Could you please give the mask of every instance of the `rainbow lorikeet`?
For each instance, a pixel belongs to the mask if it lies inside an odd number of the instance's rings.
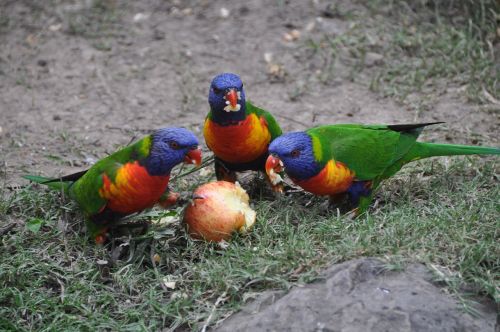
[[[295,132],[284,134],[272,142],[269,148],[270,155],[266,163],[266,171],[273,182],[280,182],[281,178],[277,173],[284,170],[293,182],[307,191],[317,195],[328,195],[334,201],[341,195],[347,195],[357,214],[362,213],[369,207],[374,191],[379,185],[381,181],[390,177],[399,171],[405,164],[415,160],[436,156],[483,154],[500,154],[500,149],[496,148],[460,145],[425,143],[416,141],[424,127],[442,122],[399,125],[374,125],[344,124],[319,126],[302,132]]]
[[[215,156],[215,168],[217,180],[236,182],[236,172],[251,170],[264,171],[265,162],[268,155],[268,144],[282,133],[281,129],[275,119],[270,113],[259,108],[246,101],[242,82],[239,76],[231,73],[223,73],[215,77],[211,83],[208,99],[210,106],[210,110],[204,124],[204,135],[207,145],[213,152]],[[280,191],[282,186],[274,186],[274,190]]]
[[[26,179],[49,186],[54,189],[64,190],[70,197],[76,201],[87,217],[87,228],[98,244],[106,240],[105,234],[114,222],[127,215],[141,211],[152,206],[161,200],[167,188],[172,168],[183,161],[190,164],[201,165],[201,151],[198,147],[198,140],[192,132],[183,128],[163,128],[120,150],[98,161],[88,170],[58,178],[47,178],[38,176],[26,175]]]

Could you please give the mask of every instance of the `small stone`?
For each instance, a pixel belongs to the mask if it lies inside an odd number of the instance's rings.
[[[54,24],[49,26],[49,30],[53,32],[59,31],[62,27],[62,24],[58,23],[60,24]]]
[[[150,15],[142,13],[138,13],[134,15],[133,20],[135,23],[139,23],[138,22],[146,20],[149,16]]]
[[[274,63],[269,63],[268,66],[268,74],[270,77],[271,81],[276,82],[280,82],[284,81],[286,74],[286,72],[284,66],[280,64]]]
[[[313,21],[309,22],[306,26],[305,29],[307,32],[311,32],[315,29],[316,23]]]
[[[266,63],[271,63],[273,54],[269,52],[265,52],[267,53],[264,53],[264,59]]]
[[[161,40],[165,39],[165,32],[164,32],[160,30],[156,29],[153,32],[153,39],[156,40]]]
[[[181,12],[183,15],[188,16],[192,14],[193,10],[192,8],[188,7],[189,8],[184,8]]]
[[[296,29],[294,29],[289,32],[284,34],[284,39],[289,42],[294,41],[300,38],[300,31]]]
[[[161,256],[159,254],[155,253],[153,256],[153,260],[155,264],[159,264],[161,261]]]
[[[230,13],[229,9],[228,9],[224,7],[223,6],[220,10],[220,15],[222,18],[226,18],[229,17]]]
[[[37,43],[37,38],[34,34],[29,34],[26,38],[26,42],[30,45],[28,46],[34,47]]]
[[[247,6],[243,6],[241,7],[240,7],[239,11],[240,15],[245,15],[249,13],[250,11],[250,10]]]
[[[380,54],[372,52],[367,52],[365,56],[365,62],[364,60],[365,66],[370,67],[377,65],[380,65],[384,63],[384,56]]]
[[[98,161],[94,158],[92,157],[86,157],[84,161],[85,164],[88,165],[92,165],[96,163],[94,162]]]

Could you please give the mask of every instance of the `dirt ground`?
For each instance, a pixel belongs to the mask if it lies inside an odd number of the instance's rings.
[[[477,111],[479,106],[466,103],[460,86],[448,86],[442,93],[428,96],[433,106],[428,110],[420,111],[408,103],[399,103],[369,90],[369,80],[378,62],[387,61],[379,57],[352,80],[346,74],[351,68],[348,55],[334,63],[335,73],[325,78],[325,59],[311,51],[306,42],[324,34],[342,34],[354,24],[345,18],[327,14],[327,1],[274,1],[256,0],[238,4],[231,1],[168,1],[154,0],[136,1],[125,4],[113,0],[49,1],[45,2],[5,0],[1,4],[0,47],[0,157],[9,185],[24,183],[18,176],[26,172],[54,175],[77,171],[132,139],[152,129],[167,126],[185,126],[194,130],[202,141],[201,126],[208,110],[207,97],[208,88],[213,75],[226,71],[238,73],[245,83],[247,98],[274,114],[285,131],[301,129],[319,124],[349,122],[378,123],[400,123],[416,121],[446,121],[447,125],[431,130],[426,137],[445,140],[453,132],[452,140],[458,143],[469,142],[479,135],[491,145],[497,144],[498,114]],[[363,14],[368,8],[357,2],[339,1],[343,9]],[[384,37],[372,30],[374,51],[384,42]],[[427,98],[416,93],[415,98]]]
[[[248,100],[272,113],[285,131],[298,130],[321,124],[346,123],[400,123],[446,121],[443,125],[435,126],[424,132],[421,139],[442,142],[499,146],[500,91],[480,91],[482,102],[472,102],[467,95],[467,75],[460,71],[451,79],[439,78],[401,98],[373,88],[374,78],[401,62],[418,61],[417,56],[398,60],[390,50],[397,28],[404,24],[409,31],[421,20],[408,8],[409,15],[402,17],[395,16],[389,8],[395,1],[363,0],[253,0],[249,1],[203,0],[0,0],[0,193],[27,183],[21,174],[62,175],[86,169],[94,162],[153,129],[170,126],[183,126],[193,130],[209,155],[201,131],[208,108],[207,95],[211,79],[220,72],[233,72],[242,76]],[[218,301],[211,297],[223,294],[203,290],[207,307],[199,310],[202,316],[185,318],[190,328],[205,320],[207,326]],[[85,278],[71,269],[68,280],[89,280],[87,265],[93,266],[98,253],[88,258],[77,255],[88,273]],[[163,272],[177,269],[193,276],[199,275],[181,264],[169,262]],[[24,247],[29,248],[41,235],[26,233]],[[481,238],[489,229],[470,239],[487,248],[489,242]],[[309,258],[289,270],[298,271],[316,261]],[[500,29],[490,52],[500,54]],[[43,315],[36,313],[33,327],[45,323]],[[192,261],[206,259],[201,253],[186,257]],[[26,256],[36,262],[41,256],[30,253]],[[48,269],[58,265],[50,255]],[[45,285],[34,293],[45,295]],[[30,270],[22,276],[31,282]],[[13,254],[21,247],[10,244]],[[21,255],[23,261],[17,270],[23,271],[25,257]],[[62,242],[54,242],[57,253]],[[183,252],[173,259],[185,259]],[[141,285],[147,276],[134,282]],[[222,316],[229,314],[229,303]],[[442,321],[440,314],[435,314],[436,321]],[[452,243],[451,250],[460,251]],[[462,307],[455,312],[462,315]]]

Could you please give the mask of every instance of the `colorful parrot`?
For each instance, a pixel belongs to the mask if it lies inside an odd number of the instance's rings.
[[[381,181],[390,177],[399,171],[405,164],[415,160],[436,156],[487,154],[500,154],[500,149],[496,148],[460,145],[425,143],[416,141],[424,127],[442,122],[398,125],[372,125],[344,124],[320,126],[301,132],[295,132],[284,134],[272,142],[269,148],[270,155],[266,162],[266,172],[274,184],[281,181],[279,174],[283,169],[295,184],[316,195],[328,195],[334,202],[341,196],[347,194],[356,214],[365,212],[371,202],[374,190],[378,187]]]
[[[98,244],[105,243],[107,229],[112,226],[114,222],[125,216],[151,207],[161,200],[167,190],[171,169],[183,161],[189,164],[201,165],[201,151],[198,147],[198,140],[193,133],[183,128],[163,128],[124,148],[95,163],[90,169],[60,178],[48,178],[37,176],[27,175],[23,178],[60,190],[67,192],[70,197],[76,201],[87,217],[88,230]]]
[[[239,76],[231,73],[223,73],[215,77],[211,83],[208,99],[210,106],[210,111],[204,123],[204,135],[207,145],[213,152],[215,156],[215,168],[217,180],[236,182],[236,172],[248,170],[255,170],[264,172],[265,161],[268,156],[268,144],[282,133],[278,124],[272,115],[246,101],[242,82]],[[274,191],[281,191],[281,185],[273,186]]]

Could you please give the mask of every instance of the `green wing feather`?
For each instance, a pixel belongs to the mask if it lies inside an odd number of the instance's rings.
[[[391,165],[402,156],[407,153],[415,142],[417,136],[413,134],[408,136],[402,135],[398,132],[389,129],[385,126],[355,125],[350,124],[346,125],[340,125],[322,126],[310,129],[306,132],[313,138],[314,151],[320,164],[325,164],[332,158],[345,164],[354,171],[358,180],[371,180],[382,174],[387,167]]]
[[[83,211],[89,216],[97,213],[106,206],[107,201],[100,196],[99,191],[103,184],[103,175],[106,174],[113,182],[119,168],[128,162],[140,160],[148,156],[151,144],[151,136],[146,136],[145,138],[114,153],[98,161],[87,171],[76,173],[80,177],[75,177],[71,175],[61,178],[74,179],[70,181],[62,181],[57,178],[49,178],[31,175],[22,176],[31,181],[46,185],[53,189],[62,190],[66,190],[72,198],[76,200]]]
[[[61,181],[58,179],[51,178],[33,175],[24,175],[22,177],[33,182],[41,184],[46,185],[50,188],[56,190],[62,190],[66,192],[67,194],[71,182],[63,181]]]
[[[145,158],[149,155],[151,143],[151,136],[147,136],[137,142],[122,149],[100,160],[89,169],[71,188],[71,193],[74,198],[88,215],[94,215],[103,209],[108,202],[100,196],[99,191],[103,185],[103,175],[105,174],[114,182],[117,172],[124,164]]]
[[[267,122],[269,131],[270,131],[271,136],[271,140],[275,140],[274,139],[282,134],[282,131],[280,127],[274,117],[268,112],[262,109],[257,107],[250,102],[246,100],[246,113],[249,114],[256,114],[260,119],[260,117],[264,117]]]
[[[500,154],[500,149],[496,148],[445,144],[424,143],[416,141],[423,128],[436,123],[424,123],[408,125],[367,125],[345,124],[315,127],[307,131],[313,141],[314,152],[320,164],[324,164],[331,159],[342,162],[354,171],[358,180],[380,180],[390,177],[400,170],[403,165],[414,160],[437,156],[483,154]]]

